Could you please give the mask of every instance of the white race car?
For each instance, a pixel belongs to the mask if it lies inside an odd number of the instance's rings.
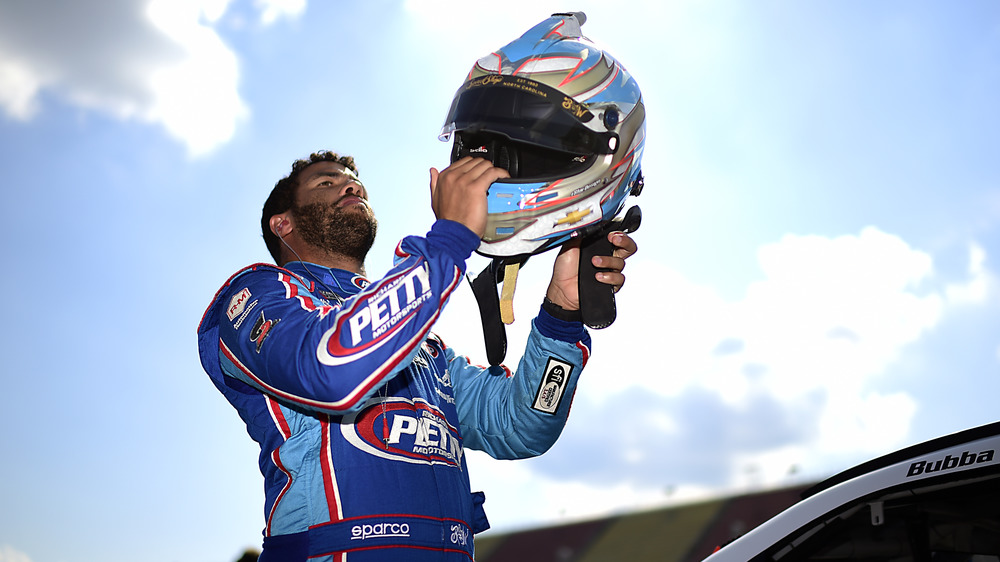
[[[1000,447],[1000,421],[946,436],[900,450],[857,466],[820,483],[803,494],[804,499],[710,555],[704,562],[820,562],[860,561],[871,562],[1000,562],[1000,461],[996,452]]]

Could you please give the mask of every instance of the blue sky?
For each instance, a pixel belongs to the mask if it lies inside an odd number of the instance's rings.
[[[429,229],[428,168],[447,165],[448,146],[436,139],[452,96],[471,64],[555,11],[582,10],[589,15],[583,31],[619,58],[641,84],[648,114],[642,225],[615,326],[594,333],[594,350],[562,438],[547,455],[530,461],[498,462],[470,452],[473,487],[487,491],[487,511],[499,531],[819,479],[904,445],[995,420],[1000,388],[1000,163],[1000,7],[993,1],[640,1],[559,3],[517,0],[500,6],[454,1],[307,2],[303,0],[120,0],[98,3],[8,0],[0,3],[0,158],[5,219],[1,354],[4,407],[0,412],[0,562],[228,561],[259,542],[263,501],[254,443],[198,365],[194,329],[219,284],[242,265],[269,259],[257,227],[262,200],[293,160],[321,147],[355,155],[382,226],[367,271],[383,274],[397,239]],[[485,361],[471,293],[457,293],[436,330],[454,347]],[[518,287],[510,363],[542,294],[551,255],[530,262]]]

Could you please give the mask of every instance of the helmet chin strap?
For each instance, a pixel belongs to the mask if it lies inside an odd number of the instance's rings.
[[[518,273],[521,266],[524,262],[516,263],[505,263],[503,271],[502,290],[500,296],[500,318],[504,324],[509,325],[514,322],[513,305],[513,299]]]
[[[501,365],[505,357],[507,342],[505,325],[513,324],[513,298],[518,272],[531,255],[494,258],[480,274],[469,281],[479,307],[488,362],[493,366]],[[597,281],[595,274],[606,269],[593,266],[592,257],[600,255],[612,255],[615,248],[607,237],[613,231],[634,232],[639,228],[641,221],[641,210],[637,205],[629,208],[624,217],[605,222],[595,230],[586,234],[581,243],[578,279],[581,318],[586,326],[595,329],[602,329],[611,325],[616,319],[616,304],[613,286]],[[496,287],[501,282],[503,286],[499,296]]]
[[[470,281],[471,286],[479,307],[487,356],[490,365],[496,366],[502,363],[506,353],[507,342],[505,325],[513,323],[513,311],[512,302],[517,273],[530,256],[518,256],[516,257],[498,257],[493,259],[480,274]],[[503,298],[498,294],[496,285],[503,282]],[[508,275],[512,276],[510,280],[507,279]]]

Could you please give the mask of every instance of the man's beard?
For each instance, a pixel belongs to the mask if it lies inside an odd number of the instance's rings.
[[[345,256],[363,262],[374,242],[377,230],[377,221],[366,204],[364,210],[347,208],[336,206],[339,201],[334,203],[313,203],[302,206],[293,206],[291,210],[299,234],[306,243],[329,252]]]

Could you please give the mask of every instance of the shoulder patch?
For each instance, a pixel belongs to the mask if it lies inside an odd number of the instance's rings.
[[[260,353],[264,340],[270,335],[271,331],[281,320],[277,318],[273,319],[267,319],[262,309],[259,317],[253,326],[249,335],[250,339],[256,346],[256,352]]]
[[[240,292],[233,296],[228,304],[226,311],[228,319],[232,322],[241,315],[245,307],[251,296],[251,294],[248,288],[243,288]]]

